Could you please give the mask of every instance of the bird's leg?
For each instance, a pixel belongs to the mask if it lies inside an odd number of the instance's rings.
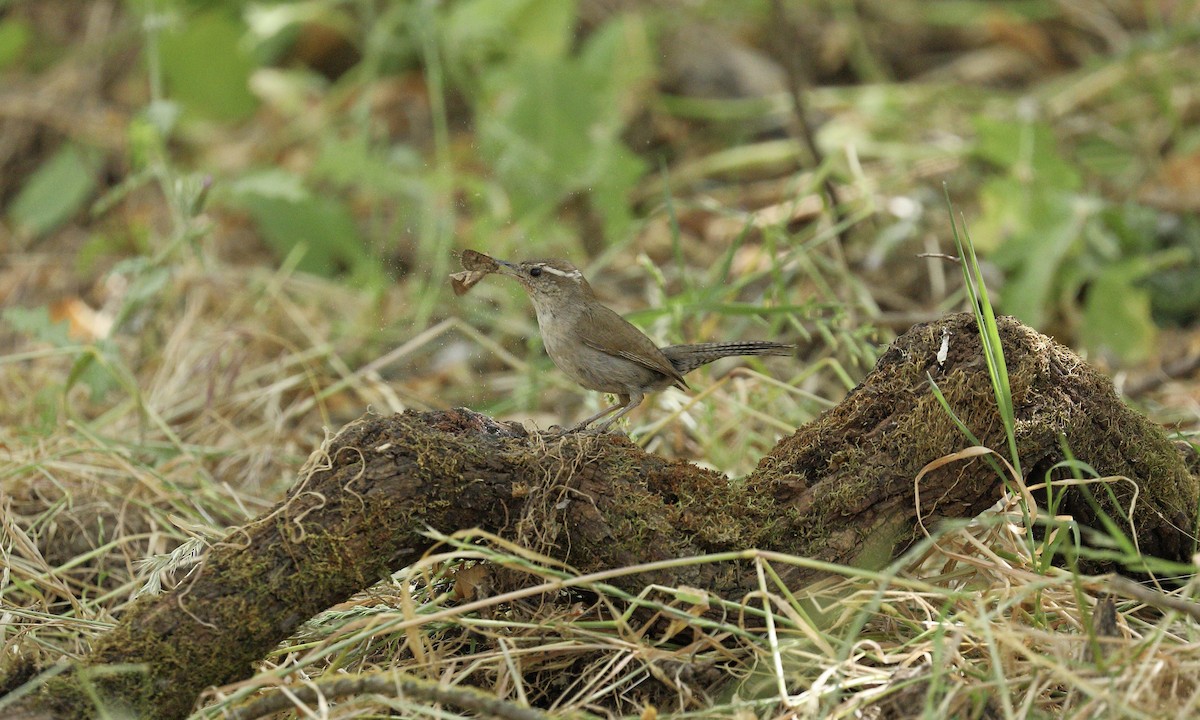
[[[566,432],[576,432],[582,430],[592,423],[608,415],[621,409],[629,400],[628,396],[624,395],[618,395],[618,404],[608,407],[571,427]]]
[[[618,396],[618,401],[624,405],[620,407],[618,412],[606,421],[598,428],[598,432],[604,432],[617,421],[640,404],[644,398],[644,393],[634,393],[629,395],[622,395]],[[611,408],[605,414],[610,411],[617,408]]]

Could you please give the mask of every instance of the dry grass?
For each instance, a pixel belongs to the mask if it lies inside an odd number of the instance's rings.
[[[1,236],[0,292],[6,309],[52,307],[70,323],[72,335],[0,322],[0,640],[5,661],[21,653],[55,673],[59,659],[81,657],[138,594],[183,583],[210,542],[275,506],[327,434],[362,414],[460,405],[545,427],[591,414],[604,400],[563,380],[538,348],[531,312],[516,288],[486,281],[454,304],[421,294],[439,280],[417,262],[387,289],[364,290],[290,271],[295,253],[277,271],[260,268],[262,246],[246,251],[245,219],[220,207],[206,228],[181,215],[179,158],[165,157],[152,170],[167,180],[104,199],[108,209],[27,246]],[[887,573],[824,565],[828,580],[791,589],[776,582],[775,568],[813,561],[753,550],[670,563],[750,563],[759,571],[760,589],[746,598],[720,599],[694,588],[649,587],[632,598],[606,582],[637,567],[584,577],[526,548],[470,532],[444,538],[423,562],[312,619],[259,663],[252,679],[209,691],[195,717],[495,717],[894,718],[1189,718],[1200,715],[1200,652],[1190,579],[1171,594],[1071,572],[1049,563],[1017,497],[1004,497],[995,509],[967,525],[937,527]],[[561,252],[591,257],[597,292],[659,339],[677,342],[811,332],[812,350],[802,369],[780,360],[701,375],[694,394],[661,393],[627,426],[647,450],[742,474],[782,435],[838,400],[873,363],[878,341],[869,324],[898,330],[959,305],[951,265],[913,254],[948,248],[939,185],[948,180],[967,217],[982,215],[981,185],[1004,174],[970,150],[973,120],[989,117],[1024,123],[1018,105],[1069,142],[1100,138],[1088,158],[1119,170],[1088,174],[1083,183],[1116,206],[1133,198],[1186,217],[1194,155],[1186,121],[1196,114],[1194,30],[1155,35],[1113,25],[1107,3],[1093,3],[1046,24],[987,8],[960,36],[986,45],[959,48],[941,75],[915,63],[901,75],[919,80],[844,87],[836,67],[807,97],[832,157],[818,168],[798,168],[796,145],[772,137],[726,142],[734,124],[704,123],[704,114],[739,107],[705,100],[689,113],[652,105],[656,128],[678,157],[634,191],[640,223],[636,238],[585,252],[582,227],[558,223],[530,249],[511,215],[456,203],[444,177],[414,179],[424,227],[411,237],[372,237],[381,250],[429,260],[452,237],[494,239],[497,251]],[[323,149],[311,126],[334,137],[367,131],[346,97],[372,94],[369,76],[362,86],[335,87],[294,116],[265,102],[262,125],[243,135],[217,128],[160,138],[163,152],[228,158],[228,184],[259,165],[286,168],[304,182]],[[83,114],[54,109],[5,145],[5,168],[36,167],[63,136],[79,138]],[[504,196],[478,165],[472,138],[454,136],[466,157],[421,158],[463,174],[457,192]],[[375,219],[400,214],[391,190],[365,183],[344,190],[348,205]],[[899,16],[880,16],[888,49],[877,60],[903,70],[924,25],[891,32]],[[854,235],[844,247],[823,212],[821,181],[836,177]],[[1159,411],[1184,428],[1197,425],[1193,383],[1171,387]],[[849,11],[835,23],[804,25],[835,49],[870,19]],[[80,108],[109,101],[131,124],[154,98],[112,100],[97,87],[80,90]],[[85,271],[78,256],[85,235],[110,255]],[[1064,328],[1076,333],[1080,312],[1067,286],[1061,299]],[[159,264],[121,273],[110,264],[126,256],[157,256]],[[1105,56],[1076,39],[1093,21],[1103,30]],[[805,311],[761,317],[741,314],[736,302]],[[1022,47],[1055,49],[1042,63],[1012,62]],[[156,271],[166,280],[147,294],[139,283]],[[1074,532],[1067,517],[1049,525],[1061,538]],[[427,88],[424,78],[398,77],[399,85]],[[27,103],[6,102],[5,121]],[[391,46],[364,34],[364,48]],[[113,168],[132,164],[114,149]],[[0,181],[14,193],[17,172]],[[434,316],[417,324],[415,307]]]
[[[435,716],[419,686],[405,685],[404,702],[395,688],[411,679],[446,688],[483,687],[520,709],[529,703],[555,714],[646,716],[649,707],[679,717],[1039,717],[1192,717],[1200,703],[1200,654],[1194,642],[1194,625],[1179,616],[1118,598],[1110,627],[1097,631],[1107,581],[1057,570],[1036,574],[1017,504],[1010,500],[1003,509],[925,542],[895,575],[827,566],[831,579],[800,590],[779,586],[774,569],[787,564],[818,566],[807,559],[757,551],[673,560],[666,564],[749,562],[759,571],[760,591],[729,603],[692,588],[651,587],[631,598],[604,581],[649,568],[631,566],[580,578],[554,563],[493,538],[468,534],[442,539],[445,550],[363,597],[323,615],[277,651],[269,671],[220,695],[209,717],[263,689],[278,699],[277,682],[300,689],[306,676],[315,695],[338,693],[328,669],[335,666],[344,688],[367,684],[389,700],[361,698],[322,712],[323,717],[352,717],[369,707],[398,709],[411,716]],[[470,601],[456,596],[491,586],[479,560],[532,576],[534,586]],[[440,697],[451,706],[464,707],[462,698]],[[295,703],[314,711],[318,700]]]
[[[90,638],[107,630],[125,606],[141,593],[182,581],[206,546],[233,527],[269,510],[293,481],[305,458],[324,436],[370,407],[379,412],[476,403],[481,394],[504,395],[536,371],[468,323],[450,316],[407,338],[401,324],[394,347],[379,348],[378,317],[404,305],[403,291],[381,299],[312,277],[233,267],[208,270],[187,260],[171,270],[173,279],[150,305],[140,305],[123,331],[107,338],[88,337],[89,325],[75,324],[71,340],[40,339],[36,333],[8,333],[15,350],[0,357],[0,507],[4,507],[0,583],[4,642],[10,657],[18,647],[48,661],[85,654]],[[733,377],[715,382],[700,403],[674,408],[674,420],[692,429],[669,442],[663,431],[643,434],[663,452],[703,451],[702,443],[724,441],[734,449],[771,441],[759,425],[729,419],[746,406],[751,378]],[[327,633],[344,613],[332,610],[303,634],[322,640],[306,663],[328,663]],[[794,402],[791,387],[778,382],[756,399],[760,407]],[[81,357],[93,356],[100,370],[96,390],[74,375]],[[379,607],[389,607],[400,584],[378,590]],[[479,357],[508,366],[482,373],[477,367]],[[31,256],[21,271],[54,258]],[[379,640],[368,635],[367,644],[374,652]],[[284,675],[295,680],[293,659]],[[667,415],[662,407],[643,419]],[[114,297],[109,307],[120,307],[124,298]]]
[[[494,538],[465,533],[447,538],[420,564],[313,619],[264,660],[251,680],[211,691],[197,717],[256,717],[292,705],[297,717],[353,717],[389,711],[412,717],[443,717],[474,706],[501,717],[530,717],[527,705],[554,714],[646,716],[650,708],[679,717],[1111,717],[1192,717],[1200,703],[1200,650],[1191,618],[1117,596],[1111,636],[1097,634],[1095,617],[1109,582],[1044,565],[1012,497],[1001,508],[963,527],[943,528],[917,547],[893,574],[827,566],[830,579],[807,588],[784,588],[773,569],[810,560],[751,550],[719,557],[681,558],[670,563],[752,562],[762,578],[759,592],[729,602],[692,588],[651,587],[631,598],[605,582],[639,567],[582,577],[544,557]],[[467,356],[493,353],[486,340],[452,318],[382,362],[368,360],[352,318],[371,316],[375,301],[315,280],[234,268],[210,274],[185,266],[135,333],[123,334],[112,371],[124,383],[99,403],[78,385],[45,406],[47,394],[20,394],[20,387],[60,388],[73,363],[71,354],[30,341],[0,360],[0,387],[4,387],[2,575],[0,585],[6,654],[31,651],[46,661],[79,656],[137,594],[183,581],[207,543],[274,505],[325,428],[339,426],[358,407],[401,410],[422,394],[446,399],[469,366],[431,369],[448,342],[469,344]],[[795,401],[796,390],[741,371],[706,388],[700,410],[671,406],[685,396],[662,401],[654,414],[686,411],[677,428],[646,433],[653,449],[694,448],[738,435],[731,427],[753,425],[757,443],[780,430],[763,407]],[[403,396],[380,379],[399,367],[424,391]],[[489,377],[502,388],[526,370],[516,367]],[[494,708],[467,689],[477,687],[504,702]]]

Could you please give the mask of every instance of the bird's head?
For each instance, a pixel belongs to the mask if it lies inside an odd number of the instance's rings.
[[[575,300],[589,300],[594,296],[590,286],[579,270],[570,262],[560,259],[548,259],[517,262],[498,261],[498,273],[515,278],[526,291],[536,306],[540,306],[544,303],[563,303]]]

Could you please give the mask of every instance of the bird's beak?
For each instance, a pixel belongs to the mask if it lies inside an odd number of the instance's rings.
[[[500,274],[506,275],[519,278],[521,275],[517,264],[502,260],[496,259],[498,266],[496,272]]]

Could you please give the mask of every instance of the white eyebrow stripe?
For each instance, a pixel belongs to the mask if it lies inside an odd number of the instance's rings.
[[[582,278],[581,273],[577,270],[566,272],[545,264],[538,265],[545,271],[560,277],[578,280]]]

